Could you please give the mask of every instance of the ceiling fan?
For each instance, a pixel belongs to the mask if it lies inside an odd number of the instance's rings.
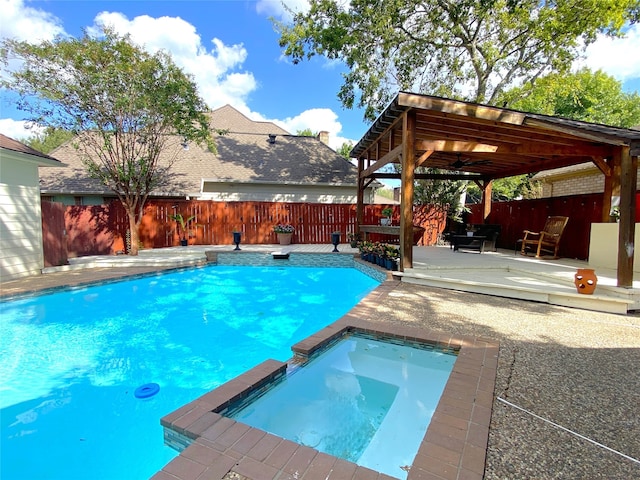
[[[461,158],[461,154],[459,152],[457,155],[457,159],[453,164],[449,165],[455,169],[459,169],[467,166],[480,165],[485,165],[491,163],[491,161],[487,159],[475,161],[466,160],[462,160]]]

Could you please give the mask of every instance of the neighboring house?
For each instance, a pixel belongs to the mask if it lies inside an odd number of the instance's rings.
[[[604,183],[605,177],[595,164],[590,162],[580,164],[551,170],[538,173],[531,179],[540,181],[542,185],[542,196],[546,198],[573,195],[604,192]],[[640,189],[640,174],[638,177],[637,188]]]
[[[543,198],[604,192],[604,175],[592,161],[584,163],[537,173],[532,179],[540,181],[542,185],[542,194]],[[636,188],[640,190],[640,175],[638,175]],[[640,125],[631,129],[634,130],[640,130]]]
[[[2,241],[0,252],[0,277],[3,281],[41,273],[44,263],[40,192],[38,182],[38,167],[58,167],[63,166],[59,161],[6,136],[0,134],[0,237]]]
[[[163,153],[165,161],[175,158],[171,171],[173,176],[171,187],[153,193],[151,198],[180,198],[221,201],[253,201],[321,203],[356,203],[357,187],[357,168],[348,160],[340,156],[327,145],[328,134],[322,131],[318,138],[292,135],[273,123],[252,121],[228,104],[209,113],[211,128],[228,131],[223,136],[215,136],[217,155],[196,144],[182,144],[179,138]],[[100,204],[114,198],[114,194],[99,183],[87,176],[78,153],[71,141],[51,153],[69,166],[54,174],[45,170],[41,171],[42,196],[67,204]],[[374,188],[380,185],[376,183],[366,190],[365,203],[373,203]]]

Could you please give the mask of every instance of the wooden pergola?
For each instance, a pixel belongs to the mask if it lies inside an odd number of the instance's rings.
[[[638,157],[640,153],[640,131],[606,126],[424,95],[400,92],[352,149],[351,156],[357,158],[359,175],[357,209],[358,226],[362,224],[364,215],[363,191],[374,179],[401,179],[400,270],[412,267],[413,207],[414,180],[428,178],[464,180],[473,180],[483,190],[483,210],[485,220],[491,211],[491,186],[494,179],[564,167],[591,161],[605,174],[605,188],[603,196],[603,222],[608,222],[613,197],[619,197],[620,210],[617,273],[617,286],[632,287],[635,222],[635,200]],[[415,167],[430,167],[448,171],[443,174],[418,174]],[[384,173],[379,170],[390,163],[400,164],[402,173]]]

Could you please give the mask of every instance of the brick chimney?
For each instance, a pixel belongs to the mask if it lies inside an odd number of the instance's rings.
[[[317,137],[320,141],[326,145],[329,145],[329,132],[327,131],[320,131],[317,136]]]

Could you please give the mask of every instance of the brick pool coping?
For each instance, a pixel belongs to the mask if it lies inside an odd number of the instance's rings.
[[[231,405],[286,374],[287,362],[268,360],[162,418],[166,442],[182,452],[153,476],[152,480],[205,480],[222,479],[231,471],[253,480],[266,480],[290,478],[319,479],[388,479],[392,477],[298,444],[226,417],[222,414]],[[454,336],[410,326],[385,325],[368,319],[374,314],[372,305],[381,300],[397,285],[397,281],[387,280],[342,318],[293,346],[295,356],[307,356],[345,334],[359,332],[375,337],[399,339],[412,343],[417,342],[456,352],[458,357],[408,475],[408,480],[445,479],[483,479],[498,361],[499,343],[490,339],[462,336]]]

